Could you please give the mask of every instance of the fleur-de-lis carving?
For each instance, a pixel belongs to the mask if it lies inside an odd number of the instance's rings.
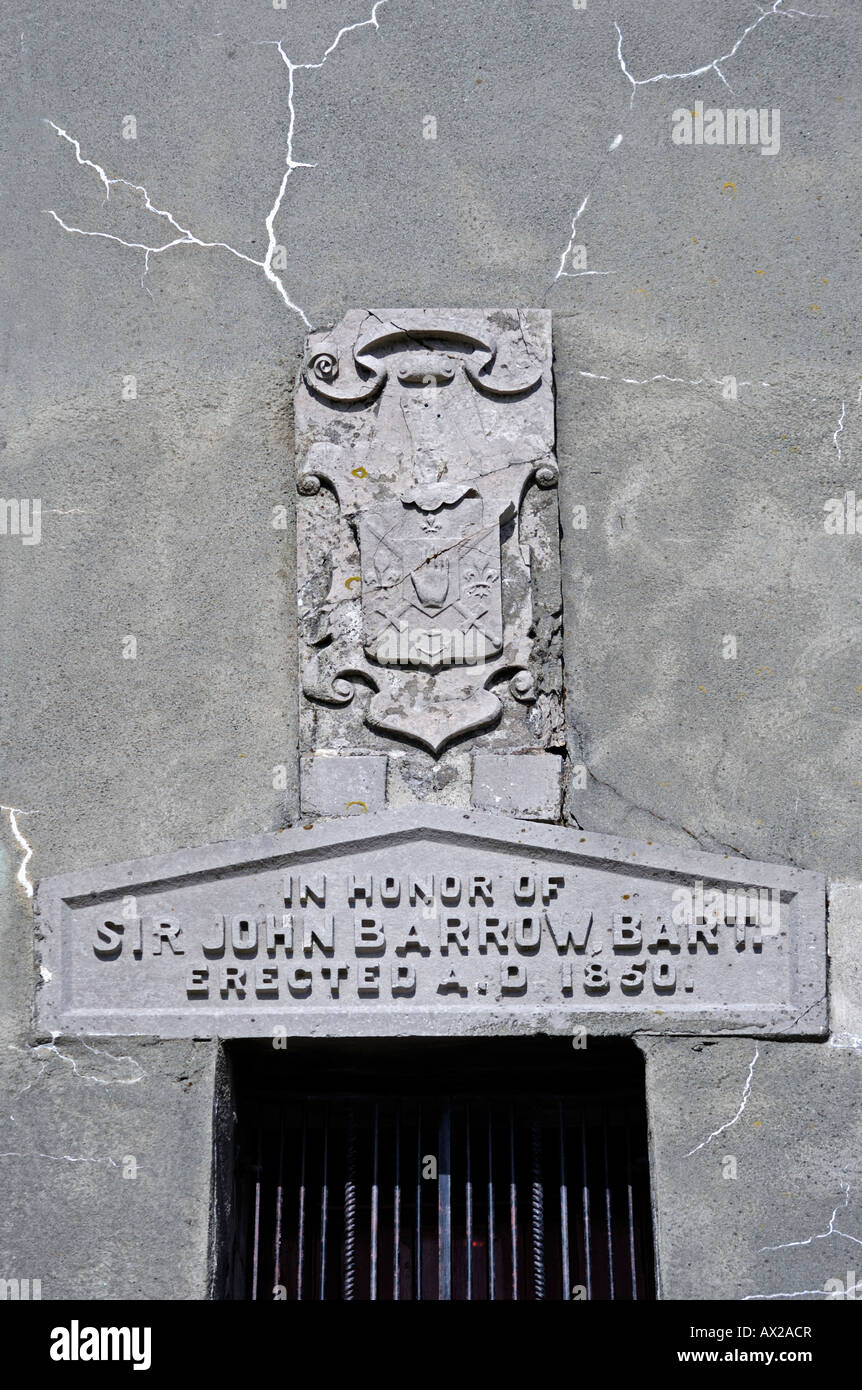
[[[475,597],[485,598],[489,596],[491,588],[498,576],[498,571],[492,566],[487,566],[483,569],[478,569],[473,566],[468,566],[464,571],[464,577],[466,592]]]
[[[375,550],[371,563],[373,578],[380,587],[388,587],[397,583],[401,578],[402,573],[400,561],[391,548],[381,543]]]

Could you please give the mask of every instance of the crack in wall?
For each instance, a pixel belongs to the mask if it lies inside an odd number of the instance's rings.
[[[751,858],[739,848],[718,840],[708,832],[704,831],[698,834],[680,822],[673,821],[650,808],[629,798],[610,783],[595,774],[583,754],[580,760],[594,782],[610,791],[632,810],[643,812],[662,823],[682,831],[695,841],[699,848],[714,850],[716,846],[720,849],[729,850],[735,855],[742,858]],[[704,838],[709,843],[704,846]]]
[[[129,1085],[138,1083],[148,1075],[137,1061],[129,1055],[116,1055],[88,1043],[80,1036],[71,1037],[69,1041],[76,1042],[92,1054],[99,1057],[106,1057],[117,1063],[128,1063],[137,1070],[137,1074],[123,1077],[107,1077],[81,1072],[75,1058],[61,1051],[57,1046],[57,1040],[62,1036],[58,1031],[52,1031],[50,1043],[27,1044],[23,1048],[10,1043],[11,1050],[35,1056],[43,1065],[38,1075],[23,1090],[27,1090],[38,1081],[49,1063],[48,1059],[55,1056],[62,1061],[71,1065],[73,1074],[79,1079],[102,1085]]]
[[[18,825],[16,817],[20,815],[38,814],[38,812],[25,810],[16,807],[0,804],[0,810],[7,811],[11,829],[16,842],[25,852],[16,876],[16,880],[23,889],[28,898],[33,898],[34,886],[27,873],[27,866],[33,855],[33,848],[22,834]]]
[[[664,81],[680,80],[697,77],[713,70],[729,91],[733,91],[721,67],[735,56],[745,39],[766,20],[772,17],[789,19],[799,17],[818,19],[831,17],[823,14],[814,14],[793,8],[787,9],[782,8],[784,0],[775,0],[770,9],[758,6],[761,12],[757,19],[747,26],[728,51],[691,70],[672,73],[657,73],[646,78],[636,79],[628,69],[623,54],[623,35],[619,25],[615,20],[614,25],[617,35],[617,56],[620,68],[631,85],[630,108],[632,110],[637,88]]]
[[[858,1238],[840,1230],[835,1225],[838,1213],[842,1208],[846,1210],[849,1206],[851,1187],[849,1183],[843,1183],[845,1195],[843,1203],[837,1204],[832,1213],[826,1230],[812,1235],[805,1239],[788,1242],[772,1246],[761,1247],[757,1253],[770,1252],[811,1245],[816,1240],[824,1239],[834,1235],[851,1241],[862,1246],[862,1239]]]
[[[294,138],[296,122],[295,93],[295,74],[300,71],[319,70],[336,49],[346,34],[365,27],[380,28],[376,12],[390,0],[375,0],[370,18],[343,27],[318,62],[294,63],[282,48],[283,40],[262,41],[262,46],[275,45],[288,69],[288,106],[289,116],[286,143],[285,169],[274,201],[265,219],[267,246],[263,259],[255,258],[223,241],[206,241],[181,224],[174,214],[155,205],[145,186],[120,177],[110,177],[101,165],[82,155],[80,142],[52,120],[46,118],[46,124],[74,148],[77,163],[94,171],[105,189],[106,201],[110,199],[111,187],[122,186],[143,196],[145,210],[164,220],[177,235],[159,245],[133,241],[105,231],[84,229],[68,223],[53,209],[44,209],[67,233],[110,240],[125,247],[143,252],[144,258],[141,285],[152,298],[151,290],[144,283],[149,271],[150,258],[180,246],[196,246],[206,249],[223,249],[235,257],[262,270],[265,277],[276,289],[287,308],[299,316],[308,329],[312,326],[304,310],[294,302],[272,264],[277,245],[274,224],[282,205],[289,178],[295,169],[317,167],[311,163],[294,159]]]
[[[114,1158],[109,1156],[98,1157],[86,1156],[74,1156],[62,1154],[52,1154],[36,1151],[0,1151],[0,1159],[15,1158],[33,1159],[34,1158],[60,1162],[61,1161],[72,1163],[103,1163],[114,1167],[118,1166]]]
[[[759,1046],[756,1045],[754,1055],[750,1064],[739,1107],[733,1117],[708,1135],[703,1141],[687,1152],[684,1156],[688,1157],[706,1147],[714,1139],[737,1123],[745,1110],[750,1097],[753,1074],[759,1055]]]
[[[590,183],[579,207],[572,219],[569,240],[562,252],[559,267],[550,288],[561,278],[577,278],[590,275],[605,276],[616,274],[615,270],[593,270],[565,271],[566,258],[571,254],[575,242],[577,222],[585,210],[594,189],[604,171],[606,161],[603,161]],[[607,153],[614,151],[623,141],[623,134],[619,132],[608,147]]]
[[[824,1240],[834,1236],[862,1246],[862,1239],[845,1232],[835,1225],[839,1211],[847,1209],[850,1201],[851,1187],[850,1183],[842,1183],[845,1192],[844,1201],[837,1204],[833,1210],[825,1231],[815,1233],[804,1239],[787,1242],[772,1246],[761,1247],[758,1253],[783,1251],[789,1249],[810,1246],[817,1240]],[[743,1301],[747,1301],[820,1297],[830,1299],[841,1299],[852,1298],[858,1289],[862,1288],[862,1278],[843,1289],[831,1290],[825,1287],[787,1292],[759,1293],[745,1295]]]
[[[578,368],[578,375],[592,379],[622,384],[642,386],[661,381],[673,384],[724,386],[728,384],[729,376],[719,378],[701,377],[694,379],[679,378],[662,372],[647,378],[641,379],[617,377]],[[736,388],[758,386],[770,389],[775,389],[773,384],[766,381],[735,381]]]
[[[842,400],[841,405],[841,412],[836,429],[833,434],[833,442],[838,455],[837,460],[840,465],[842,459],[842,451],[838,436],[844,432],[844,424],[846,413],[846,402]]]

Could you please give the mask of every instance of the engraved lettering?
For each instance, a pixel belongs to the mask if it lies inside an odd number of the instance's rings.
[[[355,950],[357,955],[382,955],[385,950],[385,935],[383,927],[379,925],[376,918],[371,916],[363,917],[357,915],[354,919],[354,934]]]
[[[654,961],[653,966],[653,987],[658,992],[674,992],[676,985],[676,967],[673,963],[666,961]]]
[[[514,896],[517,903],[524,904],[532,904],[535,898],[535,879],[533,874],[523,874],[517,879],[514,890]]]
[[[115,959],[122,953],[124,924],[105,921],[101,926],[97,927],[96,935],[99,941],[93,945],[94,954],[101,959]]]
[[[659,916],[654,936],[648,943],[648,949],[652,952],[656,952],[661,948],[676,952],[680,950],[679,935],[673,922],[666,922]]]
[[[408,898],[411,905],[415,905],[418,900],[428,904],[434,904],[434,876],[430,875],[422,880],[411,875],[408,880]]]
[[[508,953],[508,945],[505,939],[509,930],[509,923],[500,921],[498,917],[484,916],[478,918],[477,927],[477,939],[479,952],[486,953],[488,941],[492,941],[500,954]]]
[[[280,925],[276,914],[266,914],[266,949],[268,955],[275,956],[280,948],[286,957],[292,955],[294,926],[293,915],[289,913],[281,914]]]
[[[288,972],[287,981],[288,990],[294,997],[303,998],[310,996],[312,989],[312,971],[298,965]]]
[[[460,916],[450,916],[445,918],[440,928],[441,944],[441,953],[448,956],[450,944],[457,945],[462,954],[467,954],[468,950],[467,940],[469,931],[469,923],[462,920]]]
[[[622,975],[620,983],[623,991],[631,994],[638,993],[643,989],[645,975],[649,962],[645,960],[641,962],[632,964],[630,968]]]
[[[532,915],[514,919],[513,930],[513,938],[516,949],[523,953],[535,954],[539,949],[541,941],[541,919]]]
[[[442,880],[440,888],[440,897],[442,902],[447,905],[454,905],[459,902],[462,890],[460,877],[456,875],[447,875]]]
[[[258,943],[258,924],[255,919],[241,916],[232,916],[231,921],[231,945],[235,956],[253,956],[257,953]]]
[[[413,922],[406,933],[403,941],[395,947],[395,953],[404,956],[410,951],[415,951],[424,956],[430,955],[430,946],[417,922]]]
[[[321,974],[324,979],[330,982],[330,994],[332,998],[340,998],[340,984],[342,980],[346,980],[349,976],[349,969],[347,965],[339,964],[321,966]]]
[[[601,962],[592,961],[584,969],[584,986],[586,991],[590,993],[605,993],[610,986],[607,969]]]
[[[472,874],[470,880],[470,885],[467,899],[472,906],[480,896],[487,905],[493,905],[492,886],[492,879],[487,875]]]
[[[565,954],[570,945],[575,952],[582,952],[586,949],[593,921],[593,914],[589,911],[575,914],[564,914],[556,919],[550,914],[544,914],[549,932],[559,954]]]
[[[324,955],[331,955],[334,950],[334,943],[335,921],[334,914],[328,913],[323,915],[323,922],[313,922],[307,914],[303,920],[303,954],[308,955],[313,954],[315,944]]]
[[[505,964],[501,965],[501,994],[506,995],[524,995],[527,990],[527,974],[526,967],[520,964]]]
[[[277,998],[279,993],[278,982],[278,967],[269,965],[256,965],[255,970],[255,992],[257,997],[264,998]]]
[[[366,964],[359,967],[358,994],[364,997],[379,997],[379,965]]]
[[[698,941],[702,941],[708,953],[714,953],[720,948],[717,939],[718,923],[705,924],[692,921],[688,925],[688,950],[693,953],[697,951]]]
[[[373,899],[373,876],[369,874],[362,878],[350,873],[347,880],[347,897],[349,906],[355,906],[358,899],[362,898],[366,906],[371,906]]]
[[[640,918],[621,913],[613,913],[613,947],[615,951],[635,951],[640,950],[642,943],[642,933],[640,923]]]
[[[216,958],[224,955],[226,947],[226,923],[223,915],[218,915],[213,920],[213,940],[202,943],[202,950],[205,957]]]
[[[565,886],[565,879],[562,875],[556,874],[544,875],[542,881],[542,900],[545,905],[558,897],[558,890]]]
[[[416,968],[412,965],[392,965],[391,970],[391,992],[394,997],[414,997],[416,990]]]
[[[209,969],[205,967],[193,967],[188,971],[186,991],[189,998],[209,998]]]
[[[400,881],[397,877],[391,876],[385,876],[382,881],[379,888],[381,901],[384,905],[391,906],[397,906],[400,900],[401,888]]]
[[[235,992],[238,999],[244,999],[246,994],[246,983],[247,977],[246,970],[235,966],[223,966],[219,975],[221,979],[220,992],[222,998],[228,998],[231,992]]]
[[[152,930],[153,944],[152,951],[154,955],[162,955],[162,943],[166,941],[174,954],[184,954],[184,947],[178,944],[182,931],[180,926],[170,914],[166,914],[162,917],[153,918]]]

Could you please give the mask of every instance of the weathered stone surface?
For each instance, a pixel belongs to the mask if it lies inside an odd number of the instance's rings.
[[[47,880],[39,891],[42,984],[36,997],[39,1026],[73,1031],[241,1036],[269,1035],[277,1026],[290,1034],[403,1035],[591,1031],[819,1035],[826,1026],[824,882],[819,876],[794,869],[687,852],[483,814],[428,807],[369,816]]]
[[[302,710],[305,747],[380,746],[380,738],[406,740],[436,756],[456,741],[494,730],[494,741],[517,746],[561,746],[559,527],[556,502],[535,495],[556,485],[549,311],[400,309],[377,312],[352,309],[333,330],[311,334],[295,402],[300,501],[298,537],[299,614],[304,645]]]
[[[862,1202],[857,1179],[860,1147],[859,1053],[822,1044],[779,1043],[752,1039],[639,1039],[647,1060],[647,1094],[650,1117],[652,1187],[658,1216],[655,1232],[661,1299],[740,1300],[733,1324],[745,1323],[747,1308],[771,1302],[777,1323],[787,1316],[787,1303],[841,1297],[836,1281],[858,1299],[851,1286],[862,1276],[857,1252],[862,1234]]]
[[[862,878],[858,775],[862,745],[855,666],[862,539],[823,533],[824,504],[859,486],[858,354],[847,314],[857,202],[845,195],[859,140],[848,88],[860,64],[853,4],[840,0],[820,19],[684,0],[620,9],[443,0],[432,6],[379,5],[378,23],[345,34],[322,68],[295,72],[296,160],[273,230],[287,252],[282,284],[313,325],[335,321],[350,304],[400,299],[431,304],[547,303],[553,310],[567,594],[567,689],[588,782],[572,796],[571,813],[588,828],[800,865],[848,881]],[[71,235],[37,210],[51,207],[71,225],[157,246],[172,238],[129,187],[105,188],[42,118],[60,121],[107,173],[138,182],[198,236],[261,257],[286,150],[288,71],[272,39],[297,63],[320,62],[343,26],[369,17],[372,6],[296,3],[286,12],[226,2],[210,27],[176,4],[88,4],[9,7],[6,46],[17,75],[8,85],[8,187],[37,193],[9,199],[12,345],[6,359],[4,493],[43,498],[42,545],[3,538],[6,688],[3,801],[39,813],[18,818],[32,877],[275,829],[298,816],[295,709],[283,696],[295,682],[293,532],[269,525],[274,506],[291,502],[288,383],[307,330],[260,268],[219,249],[187,244],[153,257],[142,288],[143,252],[94,236]],[[752,1050],[742,1039],[702,1049],[665,1038],[650,1089],[659,1247],[667,1298],[811,1288],[859,1247],[833,1236],[772,1255],[774,1279],[754,1267],[759,1247],[822,1233],[847,1181],[859,1198],[861,1145],[855,1130],[862,1054],[809,1044],[769,1046],[767,1123],[747,1131],[758,1180],[704,1184],[704,1171],[674,1158],[736,1111]],[[151,1141],[147,1186],[122,1183],[123,1209],[107,1206],[97,1165],[3,1159],[5,1273],[63,1272],[63,1294],[102,1297],[106,1288],[168,1298],[206,1285],[182,1233],[202,1224],[204,1189],[164,1196],[209,1146],[208,1113],[160,1103],[141,1109]],[[24,853],[3,811],[2,1038],[26,1047],[32,992],[32,904],[16,881]],[[776,160],[747,149],[674,149],[670,113],[700,97],[709,103],[782,107],[784,142]],[[41,1116],[60,1153],[125,1152],[107,1091],[59,1064]],[[701,68],[743,39],[725,71],[732,96],[714,70],[633,87],[620,67],[614,18],[633,80]],[[11,1102],[39,1067],[3,1082],[4,1106],[24,1127],[50,1076]],[[366,698],[362,688],[317,743],[333,748]],[[145,113],[137,143],[119,139],[123,112]],[[119,658],[123,633],[139,634],[138,660]],[[862,1214],[852,1205],[837,1224],[859,1238]],[[274,792],[271,765],[288,761],[288,787]],[[739,635],[739,659],[721,657],[723,633]],[[136,374],[138,399],[122,398],[124,373]],[[87,1094],[94,1108],[86,1136],[77,1128]],[[188,1062],[170,1051],[164,1069],[179,1076]],[[425,112],[435,114],[438,139],[424,139]],[[358,737],[374,747],[378,736],[357,718]],[[591,273],[580,279],[571,238]]]
[[[828,934],[830,1023],[831,1031],[837,1040],[862,1048],[862,952],[859,947],[862,936],[862,883],[830,883],[828,887]]]
[[[0,1265],[5,1275],[41,1279],[42,1300],[198,1300],[208,1298],[211,1285],[210,1201],[215,1117],[213,1104],[217,1047],[206,1041],[127,1038],[120,1047],[95,1039],[62,1036],[0,1050],[0,1130],[4,1199],[0,1207]]]
[[[380,810],[385,805],[386,791],[387,760],[385,755],[319,753],[302,757],[300,782],[302,795],[301,808],[304,814],[331,816],[340,816]]]
[[[494,811],[498,813],[554,822],[559,819],[561,807],[561,783],[563,760],[558,755],[534,753],[516,754],[476,752],[473,761],[472,801],[475,808]]]
[[[405,748],[390,750],[388,757],[387,805],[391,808],[430,804],[437,805],[471,807],[472,759],[469,753],[450,751],[441,759],[432,759],[422,750]]]

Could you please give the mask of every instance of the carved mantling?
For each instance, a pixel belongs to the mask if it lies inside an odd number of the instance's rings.
[[[364,721],[383,734],[411,740],[437,755],[450,742],[496,724],[505,699],[531,703],[537,694],[531,659],[537,630],[549,615],[534,613],[534,548],[521,538],[521,507],[530,488],[554,488],[558,472],[553,450],[549,316],[542,311],[506,312],[408,310],[386,315],[350,312],[333,331],[310,335],[297,397],[298,490],[317,509],[317,561],[300,556],[300,615],[308,648],[302,687],[307,700],[337,706],[353,701],[358,684],[371,688]]]

